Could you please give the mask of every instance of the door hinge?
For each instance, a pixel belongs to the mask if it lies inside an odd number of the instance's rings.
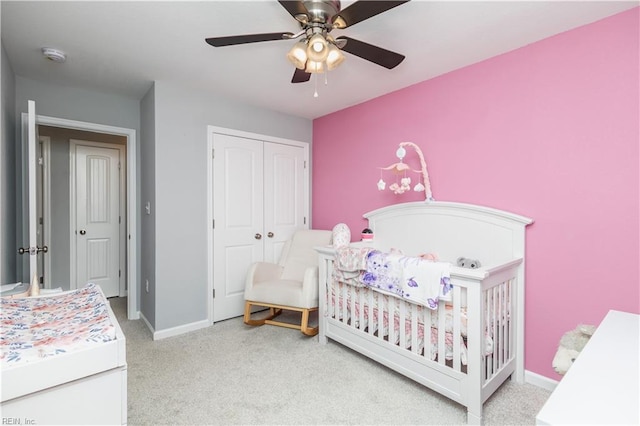
[[[121,270],[119,270],[119,277],[121,277]]]
[[[215,219],[213,219],[212,222],[212,228],[215,229]]]
[[[39,157],[38,160],[38,164],[41,166],[43,166],[44,162],[42,157]]]
[[[304,164],[304,169],[308,168],[307,167],[307,162],[305,159]]]
[[[216,291],[214,287],[213,292],[213,298],[215,298]]]
[[[303,224],[307,225],[306,224],[306,217],[304,217],[303,220]]]
[[[121,216],[119,216],[119,222],[121,225]]]
[[[212,149],[212,159],[215,159],[215,149]]]
[[[39,217],[39,225],[43,225],[43,217]]]
[[[121,164],[122,163],[118,162],[118,167],[119,171],[121,168]]]

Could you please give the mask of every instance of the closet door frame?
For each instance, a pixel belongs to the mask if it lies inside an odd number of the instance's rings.
[[[213,325],[214,313],[213,314],[214,300],[214,264],[213,260],[214,244],[214,208],[213,183],[214,135],[220,134],[270,142],[294,146],[302,148],[305,164],[303,179],[304,195],[304,210],[305,224],[309,227],[311,223],[311,205],[310,207],[311,198],[310,143],[272,136],[214,126],[208,126],[207,131],[207,150],[206,154],[207,162],[207,221],[206,225],[207,233],[207,276],[208,292],[207,303],[208,321],[210,325]]]

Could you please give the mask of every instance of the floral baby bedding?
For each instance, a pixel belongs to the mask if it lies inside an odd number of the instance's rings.
[[[338,281],[372,288],[378,291],[433,309],[437,309],[439,300],[451,301],[450,263],[428,260],[418,257],[405,256],[397,252],[386,253],[374,249],[344,247],[336,250],[334,274]]]
[[[25,363],[34,362],[50,357],[63,355],[77,350],[102,344],[115,339],[116,329],[110,317],[106,299],[99,286],[91,283],[80,289],[50,296],[15,299],[2,298],[0,316],[0,356],[2,369]]]

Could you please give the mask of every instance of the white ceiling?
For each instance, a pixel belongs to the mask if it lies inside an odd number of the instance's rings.
[[[640,1],[549,1],[412,1],[343,30],[333,30],[332,36],[346,35],[405,55],[406,59],[395,69],[389,70],[349,54],[341,66],[328,74],[328,86],[320,77],[318,86],[319,98],[313,98],[314,82],[290,84],[294,69],[285,56],[295,41],[275,41],[216,48],[204,43],[206,37],[275,32],[298,32],[298,24],[277,1],[164,1],[160,2],[106,1],[2,1],[0,5],[2,41],[15,74],[28,78],[141,98],[155,81],[175,82],[207,93],[220,94],[247,103],[307,118],[316,118],[480,61],[637,6]],[[67,61],[59,65],[41,56],[41,47],[54,47],[67,53]],[[343,10],[354,1],[342,1]]]

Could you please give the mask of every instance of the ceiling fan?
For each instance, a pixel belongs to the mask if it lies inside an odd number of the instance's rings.
[[[302,37],[289,52],[287,58],[296,66],[291,83],[299,83],[308,81],[313,73],[322,73],[336,68],[344,59],[343,51],[351,54],[389,69],[396,67],[405,59],[403,55],[345,36],[340,36],[334,39],[329,33],[335,29],[344,29],[409,1],[358,0],[342,10],[340,0],[277,0],[297,21],[302,29],[297,33],[283,32],[217,37],[207,38],[205,41],[212,46],[219,47],[249,43],[279,40],[290,40]]]

